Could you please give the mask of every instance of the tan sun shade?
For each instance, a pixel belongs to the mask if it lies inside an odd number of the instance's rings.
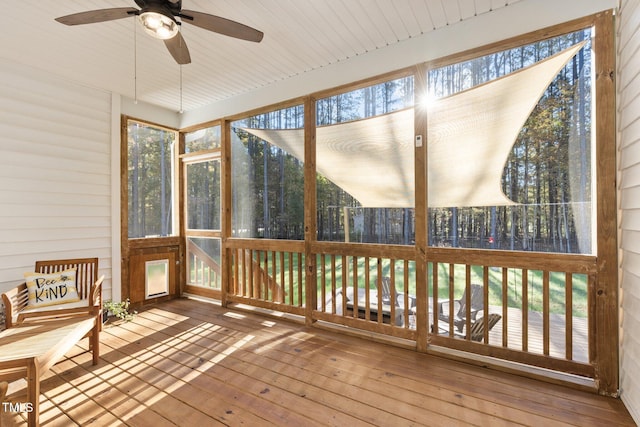
[[[531,66],[490,82],[433,102],[428,108],[428,207],[498,206],[514,204],[501,190],[501,179],[508,156],[524,123],[551,81],[585,43],[581,43]],[[392,113],[347,123],[318,127],[316,134],[316,160],[318,172],[326,177],[357,199],[365,207],[414,207],[414,109],[407,109]],[[245,128],[244,130],[283,149],[300,160],[304,159],[303,130],[274,130]]]

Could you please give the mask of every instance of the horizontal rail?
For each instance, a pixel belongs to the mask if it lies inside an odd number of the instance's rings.
[[[363,256],[402,259],[415,260],[416,249],[412,246],[400,245],[374,244],[350,243],[328,242],[312,242],[310,245],[311,252],[317,254],[329,254],[338,255],[347,254],[351,256]]]
[[[426,254],[428,260],[446,263],[477,265],[489,265],[493,267],[522,268],[536,270],[563,271],[567,270],[573,273],[595,274],[597,270],[597,260],[595,256],[585,255],[553,253],[506,251],[498,250],[489,250],[429,247]]]
[[[225,241],[225,248],[234,249],[250,249],[272,251],[294,252],[303,253],[305,246],[304,241],[294,240],[279,240],[261,239],[239,238],[230,238]]]

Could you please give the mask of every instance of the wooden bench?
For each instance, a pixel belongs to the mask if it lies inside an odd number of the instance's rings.
[[[76,302],[44,307],[32,308],[28,306],[28,291],[25,282],[14,288],[2,294],[2,298],[4,306],[6,328],[10,328],[32,318],[82,316],[93,314],[101,318],[102,308],[102,280],[98,281],[98,258],[80,258],[74,259],[39,261],[35,262],[35,272],[45,274],[57,273],[72,268],[76,268],[76,287],[80,301]]]

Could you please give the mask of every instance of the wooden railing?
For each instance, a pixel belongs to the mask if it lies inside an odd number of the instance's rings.
[[[226,243],[231,255],[231,279],[227,297],[229,301],[241,302],[265,308],[303,315],[305,306],[304,243],[297,241],[270,241],[258,239],[231,239]]]
[[[189,277],[187,283],[191,285],[220,290],[221,284],[221,268],[218,262],[212,258],[196,244],[187,238],[187,265]]]
[[[426,253],[426,280],[421,289],[416,276],[416,250],[412,246],[313,242],[307,246],[301,241],[271,241],[256,239],[229,239],[225,245],[232,263],[226,300],[311,317],[311,321],[323,321],[418,342],[426,336],[427,348],[445,347],[593,378],[595,374],[595,306],[593,297],[596,280],[596,258],[591,256],[445,248],[429,248]],[[481,288],[480,297],[472,297],[472,288]],[[306,301],[317,301],[310,311],[306,306]],[[454,310],[461,303],[466,306],[461,312]],[[309,291],[316,300],[306,298]],[[418,301],[420,293],[427,301]],[[313,284],[305,282],[314,276]]]
[[[415,267],[413,247],[386,245],[370,245],[339,243],[317,243],[311,246],[316,256],[318,307],[313,313],[314,320],[323,320],[369,331],[382,333],[398,337],[415,339],[415,317],[413,312],[415,305]]]
[[[432,344],[590,377],[594,375],[593,361],[595,344],[594,305],[593,297],[596,271],[596,257],[577,255],[530,253],[429,248],[429,292],[431,297],[429,319]],[[443,313],[438,307],[454,306],[464,293],[465,298],[460,331],[453,322],[444,322],[450,313]],[[482,301],[474,319],[471,301],[472,285],[482,285]],[[488,322],[490,312],[501,317],[490,331]],[[482,332],[473,339],[471,334],[474,322],[483,322],[476,329]],[[426,312],[418,317],[426,319]]]

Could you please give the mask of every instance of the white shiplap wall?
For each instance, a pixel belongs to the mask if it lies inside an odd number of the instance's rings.
[[[622,311],[620,384],[621,398],[636,422],[640,424],[640,338],[638,334],[640,330],[640,0],[625,0],[621,2],[617,19],[618,69],[618,129],[620,213],[621,277],[621,301]]]
[[[42,71],[0,60],[0,293],[21,281],[23,272],[32,270],[35,260],[99,256],[99,273],[105,275],[105,296],[110,295],[112,252],[111,148],[112,140],[112,101],[111,94],[101,90],[92,89],[53,77]]]

